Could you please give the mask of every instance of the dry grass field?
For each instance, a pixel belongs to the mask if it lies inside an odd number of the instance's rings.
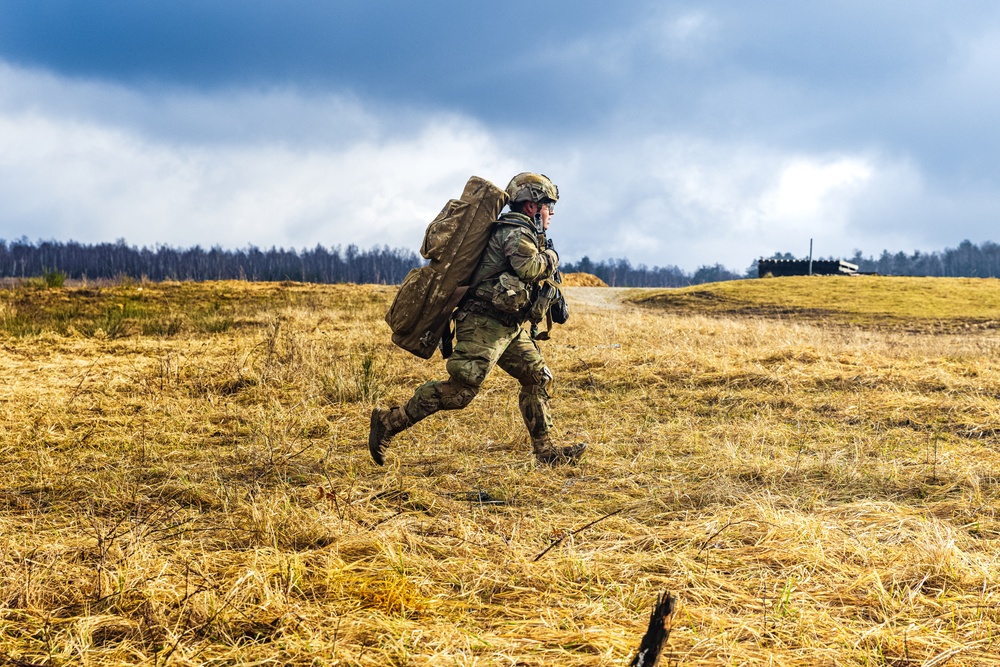
[[[364,445],[371,405],[404,400],[417,383],[444,375],[440,358],[425,362],[393,347],[381,318],[394,290],[387,287],[228,283],[124,284],[51,289],[32,283],[0,290],[0,665],[628,665],[658,592],[672,590],[680,600],[663,665],[1000,665],[1000,337],[997,281],[816,278],[748,281],[665,292],[607,290],[604,300],[577,298],[570,321],[542,346],[557,379],[553,403],[561,438],[591,443],[582,465],[550,468],[535,465],[517,409],[517,385],[497,372],[467,411],[434,416],[396,438],[385,469],[373,466]]]

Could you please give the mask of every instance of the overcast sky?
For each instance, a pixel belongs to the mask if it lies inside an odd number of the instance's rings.
[[[527,170],[548,173],[563,193],[550,232],[565,259],[628,257],[634,264],[677,265],[688,270],[718,262],[742,271],[757,257],[779,251],[805,255],[812,237],[819,256],[943,249],[966,239],[1000,241],[1000,131],[1000,3],[985,1],[654,1],[509,0],[505,2],[336,0],[1,0],[0,5],[0,238],[112,241],[123,237],[132,245],[305,247],[355,244],[418,248],[425,225],[474,173],[504,186],[513,174]]]

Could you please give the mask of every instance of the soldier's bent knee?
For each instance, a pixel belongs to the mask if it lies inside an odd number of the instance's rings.
[[[532,373],[532,379],[535,385],[540,386],[545,393],[547,394],[554,380],[554,376],[547,366],[542,366],[540,369]]]
[[[521,391],[522,396],[537,396],[544,400],[550,399],[549,389],[551,386],[552,380],[551,374],[546,378],[539,378],[541,382],[530,384],[522,384]]]
[[[446,390],[442,391],[441,400],[442,409],[450,410],[461,409],[467,406],[475,397],[478,393],[479,387],[458,382],[453,379],[448,382],[441,388]]]

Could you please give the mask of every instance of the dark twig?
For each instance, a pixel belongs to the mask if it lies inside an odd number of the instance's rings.
[[[79,383],[74,390],[66,406],[71,406],[79,395],[85,382],[89,378],[91,371],[98,367],[102,357],[99,357],[90,365],[84,373]]]
[[[711,542],[715,538],[727,529],[731,527],[746,523],[762,524],[774,527],[774,524],[754,519],[748,519],[735,522],[729,522],[710,536],[698,551],[696,555],[699,555]]]
[[[591,390],[596,392],[597,388],[590,366],[581,356],[577,355],[577,357],[583,365],[587,372],[589,377],[589,385]]]
[[[410,511],[406,508],[401,508],[393,514],[389,516],[370,523],[357,518],[357,521],[360,525],[370,531],[372,531],[379,526],[388,522]]]
[[[651,613],[648,628],[641,641],[636,655],[630,663],[630,667],[655,667],[658,663],[669,636],[671,628],[671,618],[676,606],[676,598],[669,592],[664,592],[658,597],[656,605]]]
[[[18,667],[44,667],[44,666],[22,660],[0,653],[0,662]]]
[[[554,541],[545,549],[534,558],[532,562],[536,562],[551,550],[560,544],[566,539],[583,531],[610,517],[619,514],[628,508],[623,507],[618,509],[590,522],[583,526],[566,534]]]

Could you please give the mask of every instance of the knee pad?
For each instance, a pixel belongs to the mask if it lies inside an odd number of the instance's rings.
[[[521,393],[524,395],[537,395],[544,399],[549,399],[549,390],[553,381],[553,377],[551,371],[546,367],[544,367],[532,376],[533,384],[526,384],[521,386]]]
[[[550,369],[546,366],[543,366],[531,375],[535,385],[539,386],[546,395],[551,387],[554,380],[554,377]]]
[[[442,391],[441,398],[441,402],[442,408],[448,410],[461,409],[467,406],[475,397],[479,391],[479,387],[458,382],[453,379],[448,382],[442,388],[447,390]]]

